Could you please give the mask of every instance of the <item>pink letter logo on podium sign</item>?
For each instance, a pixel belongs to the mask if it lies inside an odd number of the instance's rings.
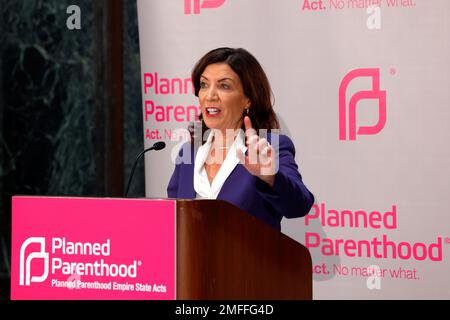
[[[193,13],[196,14],[200,14],[200,8],[203,9],[219,8],[225,1],[226,0],[203,0],[200,6],[200,2],[201,0],[185,0],[184,8],[184,12],[187,16],[187,14],[191,14],[191,3],[193,2],[194,7],[193,9]]]
[[[42,282],[46,280],[48,275],[49,267],[49,254],[45,250],[45,238],[41,237],[30,237],[24,241],[20,249],[20,275],[19,284],[22,286],[29,286],[33,282]],[[31,276],[31,262],[35,259],[43,259],[44,265],[44,270],[42,276]],[[39,251],[31,253],[25,256],[26,249],[31,245],[35,245],[33,244],[38,244],[40,249]]]
[[[378,68],[367,68],[365,69],[356,69],[348,73],[341,82],[339,90],[339,140],[347,140],[347,111],[346,94],[348,85],[353,79],[361,77],[370,77],[372,80],[372,89],[363,91],[356,92],[350,99],[348,106],[348,123],[349,133],[348,140],[356,140],[356,134],[361,135],[374,135],[380,132],[384,128],[386,121],[386,90],[380,90],[380,73]],[[359,126],[358,131],[356,131],[356,107],[358,102],[364,99],[378,99],[379,113],[378,122],[372,126]]]

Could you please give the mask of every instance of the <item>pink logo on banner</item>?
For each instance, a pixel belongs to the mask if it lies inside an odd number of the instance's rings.
[[[175,202],[167,200],[70,198],[44,197],[13,197],[12,224],[12,249],[11,300],[44,299],[52,300],[69,299],[97,300],[115,299],[166,300],[175,299]]]
[[[356,69],[348,73],[341,82],[339,90],[339,140],[347,140],[347,107],[346,98],[347,88],[350,82],[359,77],[370,77],[372,80],[372,89],[370,90],[356,92],[350,99],[348,106],[348,114],[349,140],[356,140],[356,134],[361,135],[374,135],[380,132],[384,128],[386,121],[386,90],[380,90],[380,72],[378,68],[369,68],[365,69]],[[378,122],[372,126],[359,126],[358,131],[356,131],[356,107],[358,102],[364,99],[378,99],[379,113]]]
[[[217,8],[221,6],[226,1],[224,0],[202,0],[204,1],[198,0],[185,0],[184,7],[184,12],[186,15],[191,14],[191,3],[193,3],[193,13],[196,14],[200,14],[200,8],[204,9]],[[201,1],[201,6],[200,4]]]

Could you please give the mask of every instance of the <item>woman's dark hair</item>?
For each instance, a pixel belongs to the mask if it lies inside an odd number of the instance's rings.
[[[194,87],[196,96],[198,97],[200,86],[200,79],[206,67],[211,64],[218,63],[227,63],[231,68],[239,77],[242,84],[244,93],[250,101],[249,113],[248,115],[252,121],[252,125],[255,130],[266,129],[269,131],[272,129],[279,129],[279,124],[272,105],[270,84],[264,71],[259,63],[253,55],[244,49],[240,48],[233,48],[223,47],[212,50],[202,57],[196,64],[192,72],[192,80]],[[202,125],[202,134],[208,129],[200,113],[199,118]],[[189,128],[192,142],[194,139],[194,124],[191,124]],[[241,128],[245,131],[244,123]]]

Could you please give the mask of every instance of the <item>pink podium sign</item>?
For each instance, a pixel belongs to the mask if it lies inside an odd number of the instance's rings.
[[[12,198],[12,231],[11,300],[27,300],[31,299],[46,300],[78,299],[83,300],[175,300],[175,201],[171,200],[93,198],[37,197],[17,196]]]

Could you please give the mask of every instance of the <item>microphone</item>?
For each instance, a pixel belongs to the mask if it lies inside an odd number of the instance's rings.
[[[138,161],[142,155],[148,151],[153,150],[157,151],[160,150],[164,149],[166,145],[165,142],[161,141],[159,141],[152,144],[154,145],[150,147],[141,152],[137,157],[132,168],[131,172],[127,185],[125,195],[125,197],[127,197],[130,186],[135,169]]]

